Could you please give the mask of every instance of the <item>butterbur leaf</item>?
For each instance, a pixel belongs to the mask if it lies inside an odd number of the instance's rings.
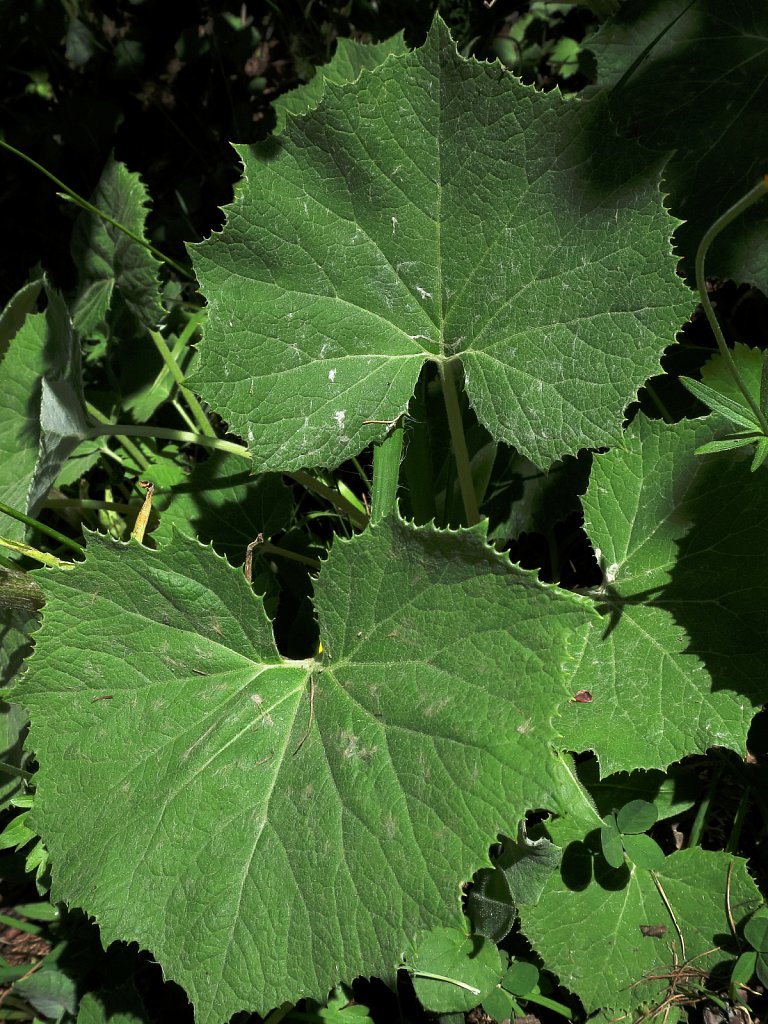
[[[278,97],[273,103],[276,114],[276,131],[284,129],[287,118],[303,114],[316,107],[322,98],[327,83],[332,82],[337,85],[351,83],[357,79],[364,68],[373,69],[392,53],[403,54],[407,52],[402,32],[382,42],[363,44],[350,39],[339,38],[334,58],[327,64],[317,68],[313,77],[309,82]]]
[[[46,329],[46,314],[32,312],[41,285],[37,283],[21,290],[8,305],[0,318],[0,385],[5,413],[0,419],[0,500],[20,511],[27,513],[30,487],[38,457],[40,382],[45,367],[44,352]],[[23,541],[26,527],[16,520],[3,516],[1,534],[9,539]]]
[[[657,822],[658,814],[654,804],[641,799],[637,799],[624,804],[616,814],[616,822],[618,829],[622,834],[646,832]]]
[[[408,957],[407,965],[413,976],[413,982],[417,997],[425,1008],[438,1013],[467,1011],[478,1005],[500,983],[504,970],[500,952],[494,943],[479,936],[469,936],[457,928],[438,928],[421,938]],[[425,974],[440,975],[440,979],[422,976]]]
[[[224,555],[235,565],[241,565],[245,558],[247,545],[261,534],[266,538],[285,527],[292,510],[291,494],[277,475],[253,476],[242,459],[227,453],[217,452],[205,461],[197,464],[186,479],[167,490],[157,489],[155,493],[155,507],[160,513],[160,524],[153,536],[160,546],[170,539],[174,528],[190,536],[195,536],[205,542],[212,542],[215,550]]]
[[[501,856],[498,861],[499,868],[504,872],[512,899],[515,904],[537,902],[547,878],[560,864],[561,851],[546,838],[530,840],[522,827],[516,842],[505,837]]]
[[[467,898],[466,911],[472,922],[474,932],[483,937],[499,943],[510,931],[516,918],[516,913],[506,876],[500,867],[482,869],[475,877]]]
[[[697,457],[695,448],[722,435],[722,421],[713,417],[668,425],[638,417],[626,433],[625,449],[595,456],[589,488],[583,499],[585,526],[603,571],[604,630],[592,634],[573,684],[595,694],[592,705],[567,704],[558,722],[568,750],[594,749],[604,772],[660,767],[715,745],[743,749],[754,710],[764,703],[763,673],[768,651],[768,551],[764,540],[768,522],[768,475],[750,473],[748,461],[734,459],[730,453]]]
[[[192,385],[247,442],[258,470],[291,470],[310,465],[335,466],[387,432],[387,423],[405,411],[424,361],[461,360],[467,393],[479,420],[496,441],[507,441],[540,467],[582,448],[621,442],[622,412],[692,308],[670,249],[671,222],[658,191],[659,170],[634,143],[617,141],[597,106],[528,88],[500,67],[461,58],[439,16],[422,49],[390,57],[346,86],[327,81],[321,101],[306,116],[289,119],[282,134],[256,147],[238,147],[245,171],[222,233],[192,248],[192,259],[210,309]]]
[[[86,415],[82,383],[80,342],[72,324],[67,307],[59,294],[49,288],[46,315],[45,372],[42,378],[39,419],[40,437],[38,457],[28,496],[28,508],[33,515],[55,481],[67,458],[88,433],[89,426]]]
[[[596,615],[584,599],[543,585],[488,547],[479,531],[441,532],[388,519],[349,541],[336,541],[314,590],[323,651],[317,661],[290,661],[278,655],[264,609],[239,572],[211,550],[177,534],[157,551],[91,536],[86,560],[63,578],[46,573],[46,607],[33,658],[17,692],[34,721],[30,742],[40,763],[32,821],[51,851],[53,899],[83,907],[98,922],[105,945],[118,937],[151,950],[167,975],[187,988],[201,1024],[217,1024],[241,1009],[263,1011],[305,995],[322,1002],[333,985],[363,973],[388,976],[420,930],[461,922],[459,883],[488,862],[488,841],[533,805],[561,812],[553,717],[570,692],[570,676]]]

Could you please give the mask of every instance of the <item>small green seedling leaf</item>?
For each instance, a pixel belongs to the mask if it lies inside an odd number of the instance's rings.
[[[761,908],[750,919],[744,927],[744,937],[755,950],[760,953],[768,953],[768,908]]]
[[[496,1021],[504,1021],[524,1016],[524,1011],[511,994],[501,987],[497,987],[483,1000],[482,1007],[485,1013]]]
[[[652,870],[657,870],[663,866],[665,859],[665,854],[658,845],[650,836],[643,834],[632,834],[623,836],[623,844],[626,855],[637,867]]]
[[[510,965],[502,981],[502,986],[505,990],[513,995],[524,998],[535,989],[539,981],[539,970],[534,963],[515,959]]]
[[[637,799],[625,804],[618,812],[616,816],[616,822],[618,829],[623,835],[645,833],[656,823],[659,814],[654,804],[641,799]]]
[[[715,389],[699,381],[686,377],[680,377],[681,382],[692,394],[712,410],[719,413],[731,422],[750,430],[754,430],[757,425],[753,416],[749,415],[745,406],[737,402]]]
[[[736,1003],[740,1002],[738,994],[738,990],[748,985],[756,970],[757,953],[753,951],[747,951],[740,956],[735,963],[732,971],[729,983],[729,994],[732,1001]]]
[[[600,837],[603,854],[608,864],[614,868],[620,868],[624,863],[624,852],[621,835],[616,824],[616,820],[614,815],[610,815],[606,820],[606,825],[600,829]]]
[[[468,1011],[483,1001],[499,983],[504,972],[500,951],[495,945],[479,936],[470,936],[456,928],[437,928],[426,934],[414,949],[408,963],[417,996],[424,1007],[434,1012],[445,1013]]]

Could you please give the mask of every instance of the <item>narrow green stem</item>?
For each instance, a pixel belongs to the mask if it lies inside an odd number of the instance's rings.
[[[154,246],[81,196],[59,179],[43,166],[23,152],[17,149],[0,138],[0,146],[24,160],[55,183],[73,201],[83,209],[113,226],[142,247],[149,250],[161,261],[174,269],[185,278],[193,280],[193,276],[189,269],[185,267],[163,253]]]
[[[275,1009],[265,1018],[263,1024],[279,1024],[291,1011],[294,1007],[295,1004],[291,1003],[284,1003],[282,1006]]]
[[[134,460],[139,467],[145,471],[149,469],[151,464],[137,447],[130,440],[127,436],[122,435],[118,432],[114,432],[110,430],[101,432],[106,436],[110,436],[114,433],[118,441],[125,450]],[[112,422],[94,406],[90,402],[86,402],[86,408],[90,416],[98,422],[111,428]]]
[[[674,419],[659,396],[655,388],[649,382],[645,382],[644,388],[653,403],[661,415],[665,424],[673,424]]]
[[[531,993],[519,998],[526,1002],[531,1002],[551,1010],[569,1019],[572,1012],[567,1006],[538,993]]]
[[[320,561],[283,548],[266,541],[258,544],[257,551],[262,554],[272,554],[276,556],[283,557],[301,564],[306,565],[318,572],[321,568],[321,563]]]
[[[397,512],[397,496],[400,466],[402,454],[404,430],[401,423],[379,444],[374,449],[371,524],[376,524],[388,516],[394,516]]]
[[[364,515],[336,490],[324,484],[305,471],[298,471],[284,474],[307,489],[312,491],[322,497],[350,519],[351,523],[363,530],[368,523],[368,517]]]
[[[196,425],[194,421],[179,399],[176,398],[172,400],[172,404],[177,413],[184,422],[189,430],[196,432]]]
[[[216,436],[215,432],[208,419],[200,403],[195,395],[185,387],[185,375],[174,358],[167,344],[158,331],[150,331],[150,335],[154,343],[186,402],[201,432],[207,436],[212,437]]]
[[[95,510],[105,510],[114,511],[124,514],[138,511],[143,502],[139,499],[130,504],[96,499],[65,499],[48,499],[44,501],[43,507],[53,509],[73,509],[78,511]]]
[[[470,459],[466,441],[458,398],[456,376],[456,363],[452,361],[441,361],[439,367],[444,399],[461,494],[468,526],[473,526],[480,522],[480,514],[472,476]]]
[[[689,835],[687,846],[692,848],[700,845],[703,834],[709,814],[713,795],[720,780],[722,773],[722,768],[718,768],[711,782],[707,792],[697,810],[696,816]]]
[[[445,976],[430,972],[418,971],[410,971],[414,977],[419,977],[448,983],[467,991],[474,995],[479,995],[481,990],[462,981]]]
[[[35,528],[40,532],[50,537],[79,555],[83,556],[85,552],[81,545],[69,537],[50,527],[36,519],[25,514],[0,501],[0,512],[4,513],[14,519],[28,526]]]
[[[39,935],[43,933],[43,928],[26,921],[4,914],[0,914],[0,924],[11,927],[23,932],[34,935]]]
[[[750,801],[751,787],[747,786],[742,793],[736,813],[730,835],[725,847],[725,852],[731,854],[735,853],[738,848],[746,817]]]
[[[247,459],[251,458],[250,454],[244,446],[222,440],[218,438],[192,432],[152,426],[145,426],[126,424],[115,424],[107,423],[102,426],[94,427],[89,430],[86,437],[93,438],[100,436],[118,436],[122,442],[122,438],[131,436],[173,440],[185,443],[193,443],[198,445],[232,453]]]
[[[696,283],[700,296],[703,309],[713,331],[718,348],[738,387],[751,409],[763,433],[768,437],[768,421],[743,379],[728,347],[707,293],[704,269],[705,257],[710,246],[719,233],[734,220],[768,193],[768,175],[765,175],[759,184],[752,189],[720,216],[705,233],[698,247],[695,259],[695,269]]]
[[[55,568],[68,569],[74,568],[75,563],[64,561],[49,553],[40,551],[32,546],[5,538],[0,537],[0,545],[19,554],[33,559],[47,566]]]

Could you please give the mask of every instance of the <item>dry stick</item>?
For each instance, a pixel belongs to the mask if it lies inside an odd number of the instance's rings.
[[[730,897],[731,880],[732,874],[735,864],[735,860],[732,860],[728,867],[726,880],[725,901],[726,913],[730,929],[734,937],[738,938],[736,927],[732,912]]]
[[[252,573],[253,551],[256,547],[264,543],[263,533],[259,533],[256,539],[249,543],[246,548],[246,552],[245,561],[243,569],[245,578],[248,584],[252,584]]]
[[[310,715],[306,731],[293,753],[294,757],[298,753],[306,741],[310,733],[314,718],[314,711],[315,689],[314,674],[310,674],[310,692],[309,696],[310,704]]]
[[[684,962],[686,959],[686,954],[685,943],[683,935],[676,917],[666,894],[655,872],[651,869],[650,873],[656,887],[668,911],[676,929],[681,945],[681,954]]]
[[[146,489],[146,494],[141,508],[138,513],[134,526],[131,532],[131,538],[143,543],[144,536],[151,512],[154,489],[153,482],[139,481],[138,486]]]

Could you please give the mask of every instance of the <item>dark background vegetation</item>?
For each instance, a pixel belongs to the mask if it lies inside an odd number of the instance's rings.
[[[403,30],[409,45],[420,45],[438,7],[463,51],[489,59],[501,53],[520,72],[544,87],[555,82],[545,57],[554,40],[563,35],[579,40],[592,18],[583,10],[537,20],[520,46],[507,37],[529,6],[527,0],[497,0],[489,10],[480,0],[347,0],[256,0],[251,2],[184,0],[3,0],[0,39],[0,131],[5,140],[40,163],[81,195],[90,196],[110,152],[142,176],[154,201],[149,230],[152,241],[174,258],[185,260],[184,242],[198,240],[222,223],[219,207],[229,202],[239,168],[229,142],[249,143],[264,137],[273,128],[272,99],[311,77],[314,67],[331,59],[338,36],[377,41]],[[74,282],[69,246],[76,208],[60,199],[49,179],[6,152],[0,159],[0,219],[4,227],[6,258],[0,267],[0,304],[26,280],[29,268],[41,262],[64,291]]]

